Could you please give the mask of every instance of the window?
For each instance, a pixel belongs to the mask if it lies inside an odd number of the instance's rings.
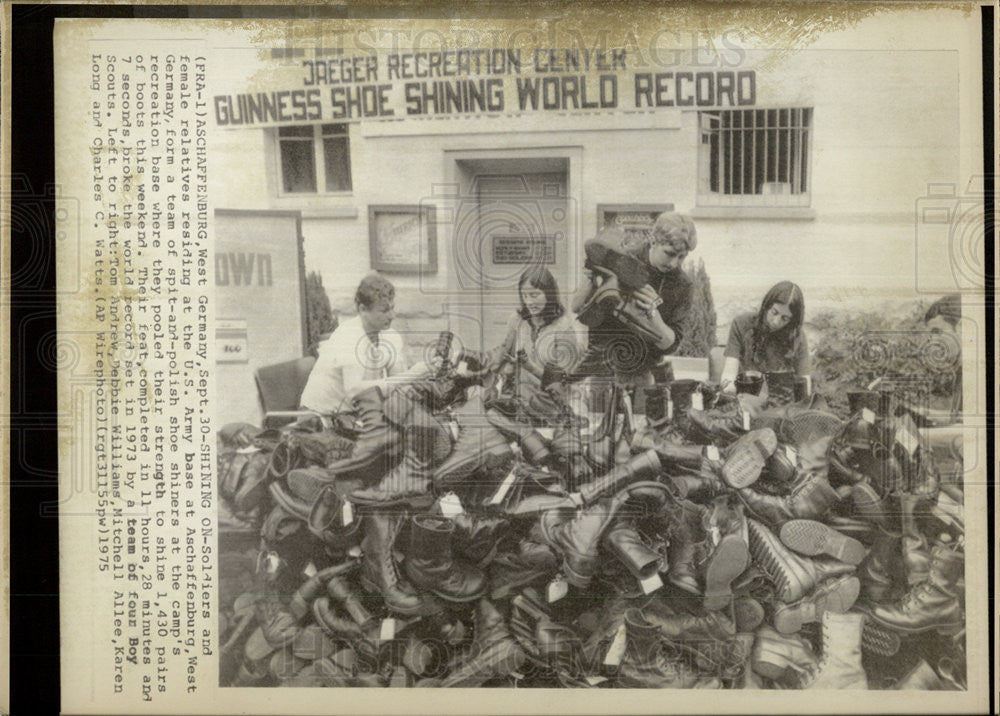
[[[281,192],[286,194],[346,192],[352,190],[348,128],[348,124],[323,124],[317,125],[286,126],[278,128],[278,136],[281,182]],[[321,173],[316,172],[321,167]]]
[[[809,185],[811,108],[781,108],[775,109],[720,110],[700,112],[699,179],[698,204],[702,206],[719,206],[808,207],[810,203]]]

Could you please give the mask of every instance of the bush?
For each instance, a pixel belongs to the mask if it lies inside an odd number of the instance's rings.
[[[709,277],[705,269],[704,262],[700,257],[696,263],[692,262],[685,267],[685,272],[692,283],[691,307],[686,320],[681,325],[682,339],[674,355],[692,357],[707,357],[716,343],[716,315]]]
[[[318,344],[337,328],[338,322],[333,313],[328,296],[323,286],[321,275],[317,272],[313,271],[308,274],[306,281],[306,300],[308,343],[307,355],[317,356]]]
[[[960,364],[957,343],[949,336],[929,333],[922,320],[927,307],[924,302],[915,302],[898,311],[823,311],[811,317],[810,325],[820,336],[814,348],[813,371],[817,381],[816,390],[824,394],[834,411],[843,416],[847,413],[846,391],[863,389],[878,378],[910,395],[910,400],[945,408],[950,398],[957,368]]]

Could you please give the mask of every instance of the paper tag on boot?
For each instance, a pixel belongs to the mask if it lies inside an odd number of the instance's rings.
[[[603,664],[607,666],[617,666],[620,664],[625,651],[626,643],[625,624],[623,623],[618,629],[603,660]]]
[[[786,444],[784,446],[784,450],[787,458],[792,465],[797,465],[797,453],[794,447]]]
[[[568,583],[561,577],[556,577],[548,584],[547,591],[547,602],[552,603],[564,598],[568,592]]]
[[[534,430],[543,438],[548,441],[552,440],[554,436],[555,429],[551,427],[538,427]]]
[[[750,417],[749,413],[741,410],[742,424],[743,430],[748,431],[750,430]]]
[[[355,545],[350,548],[348,552],[348,556],[352,558],[359,558],[363,556],[363,552],[359,546]]]
[[[908,455],[912,457],[919,443],[919,438],[907,429],[898,428],[894,436],[894,440],[902,446],[906,451]]]
[[[311,560],[306,566],[303,571],[303,572],[307,578],[311,578],[317,574],[317,570],[315,566]]]
[[[452,436],[453,440],[458,441],[460,434],[459,424],[455,419],[448,421],[447,425]]]
[[[691,407],[692,409],[701,411],[704,410],[703,397],[700,388],[695,390],[692,394],[691,401]]]
[[[628,393],[623,393],[621,397],[624,415],[630,429],[634,432],[636,431],[635,420],[631,398]]]
[[[718,448],[714,445],[709,445],[705,447],[705,456],[708,460],[712,461],[716,461],[720,460],[720,454]]]
[[[585,677],[585,681],[591,686],[596,686],[607,681],[608,681],[607,677],[596,675],[593,675]]]
[[[351,501],[344,501],[342,509],[342,522],[344,526],[348,526],[352,523],[354,518],[353,511],[353,507]]]
[[[380,626],[379,639],[381,641],[391,641],[395,638],[396,626],[396,620],[390,617],[383,619]]]
[[[674,405],[672,400],[668,399],[666,403],[666,418],[668,421],[672,421],[674,417]]]
[[[876,417],[873,411],[868,408],[863,408],[861,416],[863,421],[870,424],[874,424],[876,420]]]
[[[495,493],[490,499],[488,504],[494,505],[501,504],[501,503],[513,485],[517,477],[514,469],[512,469],[504,479]]]
[[[642,587],[644,594],[650,594],[661,588],[663,585],[662,579],[658,573],[654,573],[654,574],[644,579],[640,580],[640,586]]]
[[[453,517],[464,512],[462,505],[458,496],[453,492],[449,492],[440,499],[440,506],[442,514],[446,517]]]

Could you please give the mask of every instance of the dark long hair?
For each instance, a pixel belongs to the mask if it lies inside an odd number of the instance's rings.
[[[804,316],[804,299],[802,291],[798,285],[788,281],[783,281],[774,285],[764,296],[754,324],[752,354],[756,360],[766,341],[775,342],[784,351],[786,355],[792,352],[799,338]],[[788,324],[778,331],[774,332],[769,331],[766,324],[766,316],[769,310],[776,303],[788,303],[791,314],[791,318]]]
[[[518,285],[518,293],[521,304],[517,314],[525,320],[530,320],[530,314],[523,301],[522,290],[526,284],[543,291],[546,300],[546,304],[540,316],[542,320],[542,327],[547,326],[562,316],[565,310],[560,301],[558,286],[556,280],[549,270],[540,265],[530,267],[521,275]]]

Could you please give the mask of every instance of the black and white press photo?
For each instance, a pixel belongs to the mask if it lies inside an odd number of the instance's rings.
[[[85,350],[66,381],[83,415],[65,457],[95,489],[67,491],[65,505],[98,515],[66,525],[64,554],[78,560],[62,596],[88,589],[94,612],[121,616],[68,627],[65,657],[88,662],[87,679],[63,678],[75,709],[205,709],[222,702],[242,711],[496,711],[647,712],[670,704],[707,711],[983,709],[986,688],[985,247],[978,19],[971,5],[843,9],[822,20],[807,2],[776,23],[773,9],[581,6],[576,12],[507,7],[493,14],[312,20],[58,21],[56,34],[58,172],[79,193],[76,271],[61,263],[68,308],[60,319]],[[851,690],[846,700],[808,692]]]

